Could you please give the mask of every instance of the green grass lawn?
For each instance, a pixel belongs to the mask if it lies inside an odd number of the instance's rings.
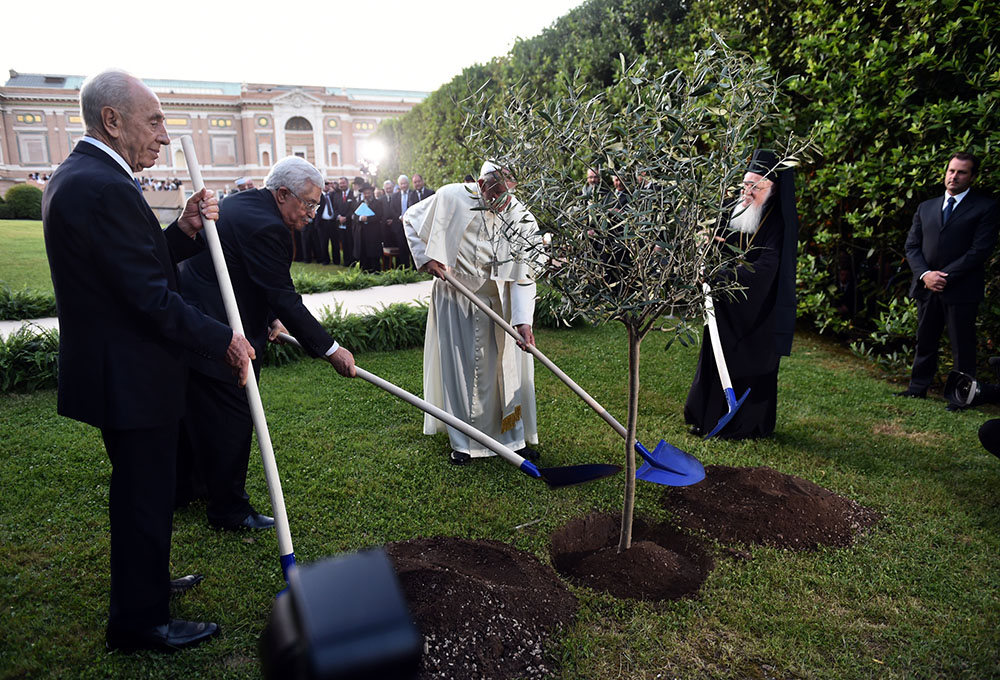
[[[947,413],[939,400],[900,400],[860,362],[815,336],[799,334],[793,355],[782,366],[777,436],[765,442],[702,441],[687,434],[680,415],[696,352],[676,345],[666,352],[655,335],[644,344],[639,438],[651,446],[662,436],[711,464],[766,466],[808,479],[884,513],[882,521],[853,548],[798,552],[750,546],[748,560],[718,550],[717,566],[696,598],[655,604],[617,599],[585,588],[572,588],[582,604],[577,619],[550,647],[561,678],[603,680],[615,678],[1000,678],[1000,503],[997,496],[1000,462],[980,448],[975,430],[998,410]],[[256,641],[282,583],[274,533],[219,533],[207,527],[202,504],[176,514],[171,573],[204,572],[207,581],[173,605],[175,616],[219,621],[223,636],[196,649],[175,655],[108,655],[102,646],[108,595],[108,484],[110,467],[95,429],[55,416],[55,393],[0,396],[0,589],[4,601],[0,631],[0,677],[259,678]],[[623,477],[552,491],[496,458],[459,468],[447,464],[447,437],[424,437],[418,411],[361,380],[347,381],[319,362],[304,361],[264,371],[262,387],[298,559],[302,564],[344,551],[420,536],[447,535],[501,540],[547,560],[548,536],[558,525],[592,510],[618,511]],[[540,442],[545,466],[621,460],[623,446],[611,429],[542,367],[537,368]],[[626,359],[624,333],[614,328],[538,332],[539,347],[624,422]],[[359,356],[359,364],[417,394],[421,388],[421,352],[412,350]],[[669,489],[640,482],[637,514],[666,521],[660,502]],[[267,493],[256,452],[251,460],[248,489],[259,510],[268,511]]]
[[[0,220],[0,242],[3,246],[0,250],[0,282],[5,283],[15,290],[27,287],[34,290],[51,294],[53,292],[45,250],[43,233],[41,221],[27,220]]]
[[[17,291],[25,287],[52,295],[53,291],[45,249],[42,222],[29,220],[0,220],[0,242],[3,246],[0,250],[0,283],[5,283]],[[307,272],[318,274],[345,271],[344,267],[301,263],[295,262],[291,270],[293,275]]]

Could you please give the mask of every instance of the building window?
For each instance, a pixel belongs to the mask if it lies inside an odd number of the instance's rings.
[[[268,167],[271,165],[270,158],[270,152],[267,150],[261,150],[261,165],[264,167]]]
[[[330,154],[330,167],[339,167],[339,156],[337,151],[331,151]]]
[[[210,120],[210,126],[218,128],[232,128],[232,120],[230,119],[214,118]]]
[[[173,154],[174,162],[174,168],[179,169],[186,169],[186,162],[184,154],[183,149],[177,148]]]
[[[340,125],[338,119],[332,118],[327,121],[328,128],[336,128]]]
[[[165,125],[169,127],[183,127],[185,128],[190,126],[189,119],[181,117],[173,117],[171,118],[166,118]]]
[[[266,117],[261,116],[257,120],[257,125],[260,127],[268,127],[269,123],[269,119]]]
[[[369,131],[374,130],[376,126],[374,122],[366,121],[359,121],[354,124],[355,130],[362,131]]]
[[[22,165],[49,165],[47,140],[44,135],[38,134],[20,134],[17,136],[18,144],[18,148]]]
[[[41,114],[35,113],[20,113],[16,115],[16,122],[24,124],[41,124],[44,120]]]
[[[296,116],[291,118],[285,123],[285,131],[312,131],[312,124],[305,118],[300,116]]]
[[[211,139],[212,163],[217,166],[232,166],[237,164],[235,136],[227,135],[213,135]]]

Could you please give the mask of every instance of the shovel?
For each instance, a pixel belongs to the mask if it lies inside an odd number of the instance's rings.
[[[705,435],[704,439],[710,438],[717,434],[732,418],[750,393],[749,387],[737,402],[726,363],[717,325],[710,285],[704,281],[703,288],[705,296],[706,321],[709,331],[715,362],[725,396],[728,410],[709,433]]]
[[[558,488],[580,484],[611,476],[620,471],[620,466],[608,464],[589,464],[561,467],[539,468],[506,446],[450,414],[397,386],[355,365],[356,375],[361,378],[405,401],[462,432],[496,453],[530,477],[539,478],[546,482],[550,488]],[[284,333],[279,333],[279,338],[289,344],[301,347],[296,338]]]
[[[691,455],[666,442],[662,439],[652,452],[637,441],[634,448],[646,462],[636,471],[636,477],[654,483],[672,486],[684,486],[694,484],[704,479],[705,473],[702,464]],[[528,351],[559,378],[613,428],[622,437],[627,440],[627,431],[613,416],[590,395],[534,346],[526,345]],[[441,276],[452,285],[517,341],[523,343],[521,336],[512,326],[452,275],[450,271],[444,270]]]
[[[280,562],[284,578],[288,583],[290,571],[294,568],[295,559],[285,505],[271,440],[255,375],[252,369],[248,371],[247,383],[245,387],[250,407],[253,424],[257,437],[274,517],[279,548]],[[215,222],[203,218],[204,229],[229,323],[234,332],[245,336],[240,315]],[[191,136],[182,136],[180,139],[195,193],[204,188],[204,183]]]

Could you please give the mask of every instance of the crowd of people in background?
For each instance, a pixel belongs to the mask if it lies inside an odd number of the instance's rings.
[[[350,266],[356,263],[364,270],[371,272],[398,266],[413,266],[403,228],[401,218],[408,208],[433,195],[435,190],[427,186],[419,172],[412,176],[400,175],[395,181],[385,180],[379,188],[359,176],[350,180],[345,176],[332,180],[327,180],[312,220],[303,231],[295,234],[295,259],[299,262]]]
[[[173,191],[180,190],[184,183],[179,178],[170,178],[165,180],[161,179],[152,179],[148,177],[141,177],[139,180],[140,186],[143,191]]]

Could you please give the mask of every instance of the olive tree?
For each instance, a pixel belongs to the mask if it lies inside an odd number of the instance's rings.
[[[713,280],[713,295],[740,296],[740,288],[731,278],[716,275],[742,261],[743,252],[718,243],[739,196],[737,191],[764,123],[779,111],[779,88],[765,67],[745,55],[733,52],[715,35],[712,46],[697,52],[690,67],[654,73],[650,64],[620,60],[620,78],[613,89],[591,95],[571,77],[564,78],[557,96],[540,101],[527,87],[512,87],[499,94],[475,96],[466,101],[466,143],[479,155],[507,168],[517,180],[516,194],[534,212],[545,244],[523,243],[525,256],[544,262],[543,279],[561,293],[572,309],[598,323],[616,320],[627,328],[629,366],[625,491],[619,552],[630,548],[635,488],[635,459],[641,342],[654,328],[671,332],[671,338],[692,338],[704,315],[703,280]],[[789,138],[769,145],[785,163],[792,163],[804,146]],[[598,171],[601,181],[593,191],[583,192],[586,170]],[[522,230],[511,228],[502,237],[515,239]]]

